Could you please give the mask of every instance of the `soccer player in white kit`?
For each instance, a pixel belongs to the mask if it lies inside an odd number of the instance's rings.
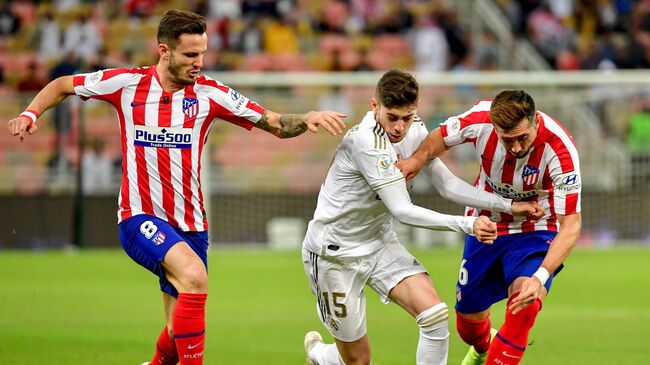
[[[58,78],[42,89],[22,114],[9,122],[10,132],[21,140],[39,130],[35,119],[69,95],[78,95],[84,99],[92,98],[113,104],[118,117],[122,151],[122,184],[119,198],[118,225],[120,240],[125,251],[133,260],[159,277],[166,322],[156,344],[156,351],[150,363],[154,365],[203,365],[205,336],[205,308],[208,286],[207,263],[208,235],[207,218],[203,203],[200,182],[200,158],[211,127],[221,119],[250,130],[255,127],[285,139],[304,133],[308,129],[315,133],[319,126],[334,135],[341,133],[345,125],[342,120],[343,114],[329,111],[311,112],[302,115],[280,114],[270,111],[225,85],[200,73],[208,43],[205,18],[189,11],[169,10],[163,14],[158,29],[158,49],[160,58],[157,65],[131,69],[121,68]]]
[[[303,243],[303,263],[313,293],[316,297],[319,318],[335,339],[337,344],[324,344],[319,333],[312,330],[304,337],[308,365],[367,364],[371,363],[371,350],[366,332],[364,286],[368,285],[379,294],[383,302],[394,301],[414,317],[421,330],[416,356],[417,364],[446,364],[448,347],[448,308],[439,297],[425,269],[399,242],[392,226],[392,216],[406,224],[432,229],[446,229],[472,234],[483,243],[491,243],[496,236],[496,225],[486,217],[465,217],[442,214],[411,204],[404,176],[395,166],[398,159],[407,157],[414,152],[428,133],[423,123],[417,118],[418,84],[412,75],[398,70],[390,70],[383,75],[377,84],[375,96],[371,101],[372,111],[367,113],[360,124],[350,129],[339,146],[319,195],[317,207]],[[437,159],[428,166],[433,182],[442,195],[459,203],[497,211],[521,214],[535,214],[540,208],[528,203],[517,203],[477,189],[457,178]]]

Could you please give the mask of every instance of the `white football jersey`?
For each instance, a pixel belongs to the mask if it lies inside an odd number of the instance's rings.
[[[395,165],[398,160],[410,156],[419,146],[428,133],[423,123],[418,120],[414,121],[404,139],[398,143],[392,144],[383,128],[376,122],[373,112],[368,112],[361,123],[351,128],[338,146],[335,156],[320,191],[314,217],[309,223],[303,247],[308,250],[323,256],[354,257],[362,256],[375,252],[387,243],[397,239],[392,224],[392,216],[378,196],[376,190],[403,180],[403,175]]]

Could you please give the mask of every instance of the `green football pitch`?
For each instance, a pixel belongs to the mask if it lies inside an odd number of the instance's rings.
[[[162,306],[156,277],[134,264],[121,250],[31,253],[0,251],[0,365],[75,365],[79,364],[136,365],[151,358],[156,338],[163,326]],[[576,250],[569,259],[566,268],[558,278],[532,332],[524,364],[647,364],[650,353],[647,344],[650,322],[650,249],[620,248],[613,250]],[[302,338],[308,330],[318,329],[330,341],[317,318],[314,299],[310,293],[298,251],[276,252],[261,250],[212,250],[209,257],[211,283],[207,309],[206,364],[242,365],[247,364],[304,364]],[[394,304],[382,305],[371,290],[367,290],[367,318],[375,365],[413,364],[418,331],[413,319]],[[453,304],[460,250],[435,250],[413,252],[429,270],[445,302]],[[467,349],[456,334],[453,315],[450,319],[451,338],[449,364],[458,364]],[[500,326],[503,316],[503,302],[493,308],[493,325]]]

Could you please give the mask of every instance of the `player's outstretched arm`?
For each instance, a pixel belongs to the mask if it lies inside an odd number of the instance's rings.
[[[445,199],[455,202],[459,204],[476,208],[516,215],[526,216],[535,221],[539,220],[545,213],[545,210],[536,202],[515,202],[510,199],[504,198],[496,194],[485,191],[475,187],[469,184],[452,173],[444,163],[439,159],[435,158],[426,165],[425,171],[430,178],[432,184],[441,195]]]
[[[58,104],[68,96],[74,94],[73,76],[63,76],[52,81],[45,86],[34,98],[26,110],[19,116],[9,121],[8,125],[10,133],[14,136],[18,136],[22,143],[26,134],[32,135],[39,129],[35,120],[47,110]]]
[[[550,247],[540,267],[534,275],[523,282],[519,295],[512,301],[509,307],[515,314],[523,309],[540,297],[542,292],[543,286],[552,273],[555,272],[569,255],[578,240],[581,230],[581,214],[578,213],[570,215],[558,215],[558,219],[561,227],[558,233],[551,243]]]
[[[345,126],[342,118],[348,117],[346,114],[330,111],[312,111],[305,114],[280,114],[267,110],[259,121],[254,125],[257,127],[275,135],[280,138],[289,138],[297,136],[308,130],[317,133],[319,125],[333,136],[341,134]]]
[[[477,218],[450,215],[444,214],[412,204],[404,180],[401,180],[397,182],[383,187],[375,191],[379,196],[393,216],[404,224],[436,230],[445,230],[460,231],[469,234],[475,234],[477,239],[482,242],[487,243],[491,243],[496,237],[496,225],[487,218],[482,219],[477,223]]]
[[[415,177],[426,163],[431,160],[442,155],[442,154],[450,148],[445,145],[440,128],[436,128],[427,135],[418,148],[409,158],[397,162],[397,166],[402,172],[405,178],[409,180]]]

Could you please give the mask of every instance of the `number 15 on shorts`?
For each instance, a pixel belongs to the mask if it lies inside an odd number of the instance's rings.
[[[345,297],[346,297],[345,293],[333,292],[332,291],[331,296],[329,292],[322,292],[322,299],[325,305],[325,310],[328,316],[332,315],[331,307],[334,307],[334,315],[339,318],[345,318],[347,315],[347,309],[344,303]],[[331,306],[330,303],[330,297],[331,299]]]

